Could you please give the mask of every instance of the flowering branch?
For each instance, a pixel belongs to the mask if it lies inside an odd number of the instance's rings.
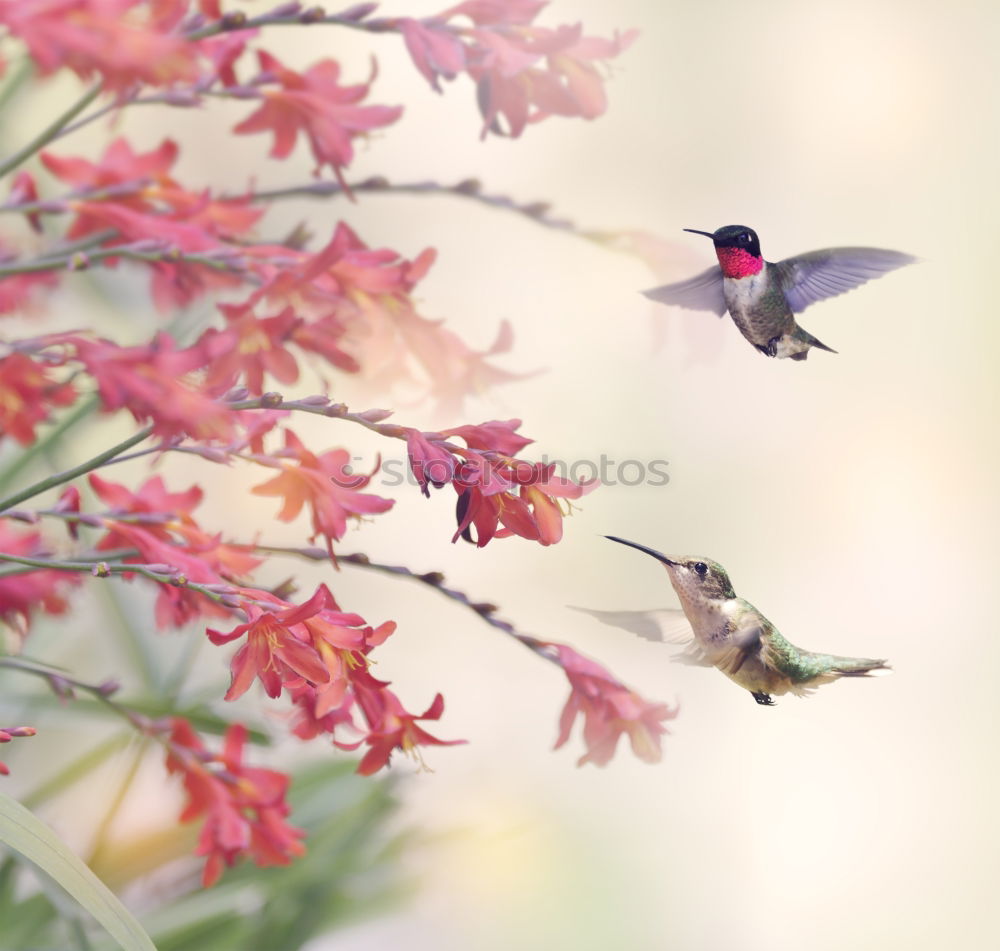
[[[396,29],[397,19],[366,20],[367,15],[377,9],[378,3],[360,3],[338,14],[326,14],[321,7],[304,8],[300,2],[285,3],[268,13],[251,17],[240,11],[230,11],[213,23],[190,30],[185,35],[190,40],[198,40],[228,32],[255,29],[267,26],[296,26],[326,24],[348,27],[374,33],[388,32]]]
[[[66,269],[73,271],[83,270],[100,261],[120,258],[137,261],[152,262],[200,264],[214,270],[241,273],[248,269],[238,250],[230,249],[201,253],[187,252],[167,243],[147,240],[141,242],[117,245],[86,253],[78,249],[71,253],[71,247],[56,249],[39,258],[0,265],[0,280],[10,276]],[[103,241],[93,237],[79,244],[85,247],[95,246]]]
[[[96,578],[137,575],[159,584],[200,594],[210,601],[228,610],[236,610],[249,603],[257,603],[253,597],[241,596],[237,588],[226,584],[198,583],[187,578],[181,568],[168,564],[144,564],[132,562],[125,564],[113,564],[106,560],[95,561],[58,560],[46,558],[29,558],[0,552],[0,561],[38,569],[71,573],[87,573]],[[119,557],[130,557],[129,553],[118,553]]]
[[[613,677],[606,669],[579,654],[567,645],[543,640],[521,633],[511,623],[496,616],[497,606],[488,602],[476,602],[463,592],[445,585],[444,575],[436,571],[417,573],[406,567],[375,562],[362,553],[338,556],[339,562],[392,575],[405,577],[430,587],[446,597],[470,609],[485,622],[562,669],[569,680],[572,689],[560,719],[560,732],[555,749],[566,743],[578,713],[584,717],[584,736],[588,751],[578,760],[578,766],[590,761],[601,767],[609,762],[622,735],[628,735],[634,752],[642,759],[651,763],[659,762],[661,757],[660,738],[667,732],[661,721],[676,718],[679,708],[647,701]],[[325,560],[321,549],[259,546],[258,550],[301,557],[313,560]]]

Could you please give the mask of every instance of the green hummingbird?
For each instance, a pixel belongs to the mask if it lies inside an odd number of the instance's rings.
[[[661,286],[642,293],[655,301],[690,309],[711,311],[722,317],[727,310],[746,339],[766,356],[805,360],[813,347],[836,353],[799,325],[794,316],[816,301],[841,294],[868,281],[916,260],[912,255],[890,250],[861,247],[831,248],[799,255],[775,263],[764,261],[756,231],[743,225],[729,225],[712,232],[689,229],[682,230],[711,237],[719,264],[688,280]]]
[[[637,549],[660,561],[665,567],[691,629],[685,639],[689,645],[684,660],[702,666],[714,666],[740,686],[748,690],[759,705],[774,705],[772,696],[790,693],[805,695],[815,688],[843,677],[863,677],[888,673],[890,669],[884,659],[852,658],[811,652],[792,645],[752,604],[736,595],[725,569],[707,558],[669,557],[642,545],[613,536],[604,536],[611,540]],[[672,640],[660,616],[669,616],[675,612],[619,612],[587,611],[602,621],[624,627],[651,640]]]

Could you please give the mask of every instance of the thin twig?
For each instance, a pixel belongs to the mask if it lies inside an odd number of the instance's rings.
[[[153,432],[153,426],[147,426],[130,437],[76,467],[50,476],[5,499],[0,502],[0,514],[24,501],[50,489],[66,483],[97,468],[122,453],[148,438]]]
[[[21,149],[0,163],[0,176],[4,176],[22,164],[55,138],[65,126],[85,109],[102,92],[102,85],[100,81],[91,87],[82,97]]]
[[[375,562],[362,552],[343,555],[337,554],[337,562],[383,573],[407,578],[432,588],[447,598],[460,604],[471,610],[486,623],[518,641],[535,653],[558,665],[558,659],[549,649],[545,642],[517,630],[513,624],[496,616],[499,607],[492,603],[475,601],[462,591],[446,585],[443,573],[435,571],[421,573],[404,566]],[[254,548],[261,552],[294,556],[316,561],[329,561],[330,557],[326,550],[316,547],[299,548],[258,545]]]

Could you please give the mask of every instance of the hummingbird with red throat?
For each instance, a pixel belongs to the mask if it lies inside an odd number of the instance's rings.
[[[642,292],[652,300],[689,309],[711,311],[722,317],[727,310],[744,337],[762,353],[771,357],[805,360],[811,347],[836,353],[799,325],[794,317],[811,304],[843,293],[895,269],[915,261],[913,256],[897,251],[863,247],[831,248],[799,255],[775,263],[764,261],[756,231],[743,225],[729,225],[712,232],[689,229],[683,230],[712,238],[719,264],[687,280],[665,285]]]

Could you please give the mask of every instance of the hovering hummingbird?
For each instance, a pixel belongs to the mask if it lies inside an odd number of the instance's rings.
[[[776,263],[766,262],[762,256],[757,234],[751,228],[731,224],[711,233],[690,228],[684,231],[708,236],[713,240],[719,264],[692,278],[642,292],[654,301],[695,310],[709,310],[722,317],[727,310],[746,339],[766,356],[805,360],[812,346],[836,353],[796,323],[795,316],[813,303],[845,292],[885,273],[915,261],[914,257],[900,252],[873,248],[831,248],[791,257]]]
[[[736,596],[725,569],[716,562],[703,558],[669,557],[647,547],[613,536],[605,536],[611,540],[645,552],[664,564],[694,635],[689,635],[685,660],[696,665],[716,667],[736,683],[749,691],[759,705],[773,705],[772,696],[791,692],[802,696],[821,685],[843,677],[855,677],[884,674],[891,671],[885,660],[843,657],[806,651],[793,645],[749,602]],[[671,639],[664,623],[655,615],[670,615],[675,612],[588,612],[603,621],[625,627],[651,640],[663,641]]]

